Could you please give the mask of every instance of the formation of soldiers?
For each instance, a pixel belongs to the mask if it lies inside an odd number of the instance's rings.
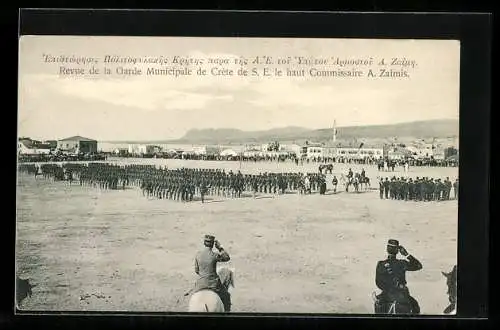
[[[288,191],[303,193],[309,193],[319,190],[322,194],[326,185],[326,175],[318,173],[277,173],[243,174],[239,171],[235,173],[231,171],[227,172],[223,169],[197,169],[181,168],[177,169],[157,168],[152,165],[117,165],[105,163],[65,163],[61,165],[53,164],[43,164],[39,166],[32,164],[19,164],[19,170],[36,176],[41,174],[45,178],[51,178],[55,180],[64,180],[70,183],[77,181],[80,185],[103,189],[124,189],[129,186],[139,186],[144,196],[181,201],[192,201],[196,195],[201,197],[202,203],[206,195],[240,198],[244,192],[251,192],[255,197],[257,193],[272,194],[283,194]]]
[[[231,171],[227,172],[223,169],[197,169],[181,168],[177,169],[157,168],[152,165],[118,165],[106,163],[65,163],[61,165],[53,164],[19,164],[19,171],[58,181],[79,182],[80,185],[103,189],[124,189],[129,186],[135,186],[140,188],[144,196],[181,201],[193,201],[195,196],[200,196],[203,203],[206,196],[220,196],[228,198],[240,198],[245,192],[253,194],[254,198],[258,194],[284,194],[289,191],[304,194],[318,191],[323,195],[326,190],[326,175],[321,173],[274,173],[242,174],[239,170],[235,173]],[[452,199],[452,189],[454,199],[458,199],[458,178],[452,183],[447,176],[444,180],[425,177],[414,179],[394,176],[390,180],[388,177],[380,179],[379,184],[380,199],[386,199],[424,201],[439,201]],[[335,188],[337,182],[331,181]],[[347,177],[352,176],[351,170]]]
[[[385,180],[380,177],[379,186],[380,199],[389,199],[411,201],[440,201],[452,199],[451,194],[452,187],[454,192],[453,198],[458,200],[458,177],[453,184],[447,176],[444,180],[439,178],[417,177],[415,179],[400,177],[401,178],[393,177],[390,180],[386,176]]]
[[[240,198],[244,192],[251,192],[255,198],[257,193],[272,194],[283,194],[287,191],[295,191],[301,193],[305,193],[318,190],[321,184],[324,180],[324,175],[319,175],[316,173],[309,173],[305,175],[298,173],[261,173],[256,175],[248,174],[243,174],[239,171],[235,173],[231,171],[227,172],[222,169],[195,169],[182,168],[173,170],[159,169],[150,172],[142,182],[141,187],[144,195],[156,197],[162,199],[168,199],[180,201],[192,201],[195,195],[201,197],[202,203],[206,195],[215,196],[221,196],[229,198]]]

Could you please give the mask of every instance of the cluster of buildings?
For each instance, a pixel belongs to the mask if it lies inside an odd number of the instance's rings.
[[[283,144],[276,142],[264,144],[241,145],[235,146],[205,145],[194,146],[131,144],[126,148],[117,148],[112,151],[115,155],[124,156],[169,155],[211,157],[243,156],[249,158],[255,157],[259,158],[288,157],[293,157],[309,159],[350,159],[354,160],[369,159],[375,160],[384,158],[385,159],[398,160],[411,158],[416,159],[426,159],[445,160],[451,157],[458,157],[458,150],[454,147],[420,141],[415,141],[407,145],[394,143],[368,146],[364,143],[354,146],[337,142],[334,136],[334,140],[324,143]],[[98,141],[80,136],[73,136],[59,140],[39,141],[23,137],[18,139],[18,154],[27,155],[53,154],[57,153],[76,154],[93,154],[98,152]]]
[[[61,153],[76,154],[92,154],[97,153],[97,141],[92,139],[87,138],[80,136],[74,136],[59,140],[52,140],[42,141],[36,140],[26,137],[22,137],[18,139],[18,154],[23,155],[36,155]]]
[[[367,146],[362,143],[356,147],[342,145],[341,143],[311,143],[307,142],[301,145],[297,144],[281,144],[275,143],[261,144],[224,146],[218,145],[190,146],[178,146],[172,145],[168,146],[132,144],[125,148],[118,148],[113,151],[117,155],[139,156],[168,155],[191,156],[219,156],[223,157],[234,156],[232,157],[241,156],[248,158],[261,158],[288,157],[293,156],[298,158],[313,159],[351,159],[355,160],[370,159],[374,160],[381,159],[399,160],[411,158],[416,159],[430,159],[443,160],[453,155],[458,155],[458,150],[452,147],[445,148],[441,146],[433,144],[398,145],[392,144],[385,144],[381,146]]]

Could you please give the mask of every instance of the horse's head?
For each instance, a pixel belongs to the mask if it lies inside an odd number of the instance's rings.
[[[227,289],[231,286],[234,287],[234,268],[222,268],[218,271],[218,275],[223,286]]]
[[[452,270],[452,271],[448,273],[444,272],[440,272],[446,277],[446,281],[448,289],[447,291],[449,298],[450,303],[456,303],[457,293],[457,266],[455,265]]]

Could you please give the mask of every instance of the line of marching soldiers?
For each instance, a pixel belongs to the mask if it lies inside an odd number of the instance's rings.
[[[380,198],[410,201],[434,201],[451,200],[451,191],[453,187],[454,194],[453,198],[458,200],[458,184],[459,186],[458,178],[452,183],[447,176],[443,181],[439,178],[417,177],[415,179],[400,177],[401,178],[393,177],[390,180],[386,176],[385,180],[380,177],[379,188]]]
[[[104,189],[124,189],[129,185],[140,186],[144,196],[184,201],[192,201],[195,195],[201,196],[203,202],[206,195],[230,197],[241,197],[242,192],[253,192],[254,196],[258,193],[271,194],[283,194],[287,191],[293,191],[301,193],[310,193],[316,190],[323,194],[326,186],[326,175],[318,173],[261,173],[256,175],[228,172],[222,169],[194,169],[182,168],[178,169],[156,168],[152,165],[118,165],[106,163],[65,163],[61,165],[53,164],[43,164],[39,166],[32,164],[20,164],[19,170],[36,176],[42,174],[45,178],[49,177],[55,180],[65,180],[69,182],[78,181],[80,185]]]

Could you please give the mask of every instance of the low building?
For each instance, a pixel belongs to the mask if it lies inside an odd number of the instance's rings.
[[[128,156],[129,154],[129,150],[126,148],[117,148],[113,150],[113,153],[118,156],[125,157],[123,156]]]
[[[306,145],[302,146],[301,155],[301,157],[310,158],[315,158],[322,157],[323,151],[323,145],[319,143],[307,143]]]
[[[62,151],[74,153],[97,153],[97,141],[95,140],[79,136],[75,136],[67,138],[57,141],[57,149]]]
[[[208,156],[208,155],[212,156],[214,155],[218,155],[220,151],[220,148],[216,146],[199,146],[193,148],[194,154],[199,155]]]
[[[288,145],[284,145],[284,147],[283,151],[285,151],[289,153],[295,154],[295,156],[299,157],[301,152],[301,146],[296,144],[286,144]]]
[[[33,140],[28,138],[18,139],[18,154],[25,155],[31,155],[48,154],[52,151],[50,144],[39,142],[41,141]]]
[[[341,147],[336,148],[336,156],[349,159],[362,159],[369,158],[378,159],[383,158],[384,152],[383,148],[355,148]]]

